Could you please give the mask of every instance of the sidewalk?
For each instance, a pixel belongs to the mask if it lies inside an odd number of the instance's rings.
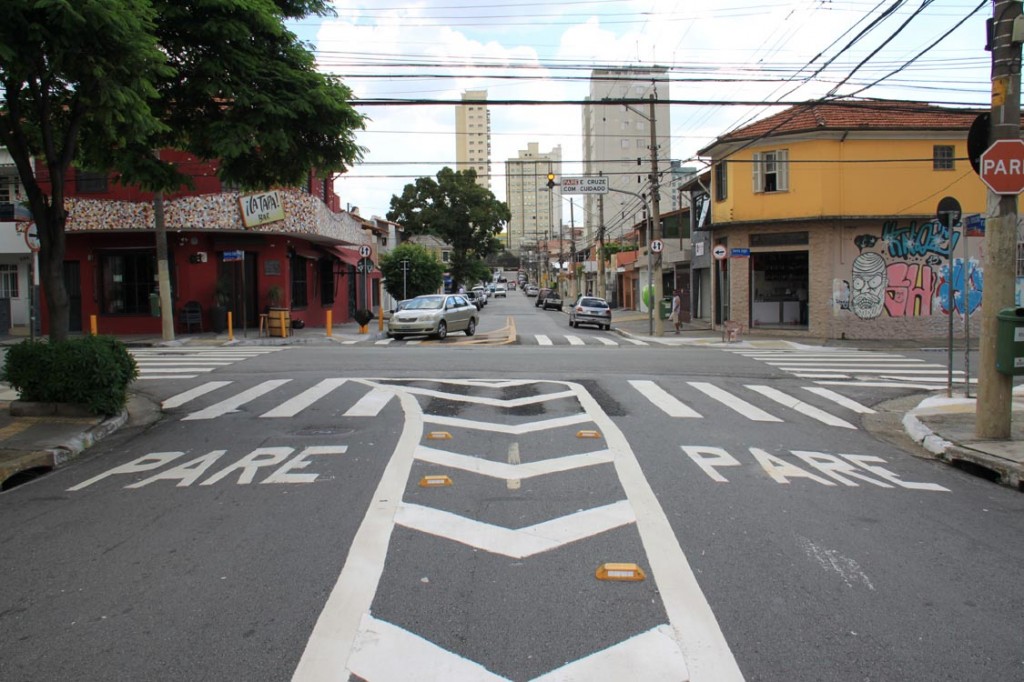
[[[72,411],[56,413],[49,406],[17,403],[18,395],[0,383],[0,483],[3,489],[63,465],[95,443],[127,425],[145,424],[160,418],[159,407],[139,395],[133,395],[127,410],[111,418],[103,418]],[[981,441],[974,436],[976,399],[928,396],[902,416],[902,422],[907,435],[938,459],[973,472],[1004,485],[1024,490],[1024,385],[1014,390],[1010,439]],[[297,329],[287,338],[257,336],[253,330],[230,339],[227,334],[206,333],[182,335],[167,343],[158,336],[121,336],[128,346],[233,345],[306,345],[350,344],[380,337],[378,321],[371,321],[365,335],[354,322],[334,326],[330,337],[324,328]],[[616,309],[613,313],[613,327],[617,333],[656,344],[680,347],[689,345],[760,348],[797,348],[821,345],[812,341],[771,337],[766,330],[742,337],[739,341],[727,343],[720,334],[701,323],[685,323],[679,335],[673,333],[671,323],[667,322],[668,334],[660,339],[650,336],[648,314]],[[20,342],[20,338],[2,340],[1,345]]]

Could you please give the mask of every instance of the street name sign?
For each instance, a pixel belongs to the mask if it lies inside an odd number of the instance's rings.
[[[584,176],[580,177],[563,177],[560,184],[561,188],[561,194],[566,195],[605,194],[609,192],[608,178],[601,176]]]
[[[1020,139],[997,140],[980,156],[980,169],[979,173],[982,180],[994,193],[1002,195],[1016,195],[1024,191],[1024,142]]]

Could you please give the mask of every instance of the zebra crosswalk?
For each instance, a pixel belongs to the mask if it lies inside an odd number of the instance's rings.
[[[948,368],[944,365],[897,354],[851,349],[797,348],[793,349],[722,349],[732,353],[763,362],[799,378],[812,380],[819,385],[852,385],[881,388],[915,388],[932,389],[944,387],[948,380]],[[962,370],[953,370],[953,383],[963,384],[967,378]]]
[[[337,377],[327,377],[310,384],[290,379],[272,379],[245,386],[229,381],[210,381],[164,400],[161,407],[185,421],[221,419],[243,412],[259,419],[292,419],[321,401],[333,401],[323,406],[346,417],[377,417],[398,390],[432,396],[426,389],[407,388],[391,390],[364,379]],[[672,384],[669,388],[655,380],[628,380],[627,385],[667,416],[682,419],[721,418],[722,414],[736,415],[753,422],[780,423],[793,420],[798,415],[831,427],[855,430],[851,415],[872,414],[872,409],[830,389],[818,386],[803,386],[788,392],[762,383],[728,387],[707,381],[688,381]],[[514,407],[520,404],[515,401],[503,401],[502,405]]]
[[[135,359],[139,370],[139,380],[191,379],[219,368],[231,365],[240,361],[265,354],[282,350],[287,347],[183,347],[164,347],[130,348],[129,351]]]

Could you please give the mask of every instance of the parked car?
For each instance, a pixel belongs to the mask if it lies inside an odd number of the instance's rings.
[[[553,290],[548,290],[548,292],[543,299],[541,306],[544,310],[553,309],[562,310],[563,305],[563,301],[557,290],[551,289]]]
[[[485,306],[485,300],[477,292],[473,290],[466,292],[465,296],[470,302],[474,304],[477,309],[480,310]]]
[[[476,293],[483,300],[483,305],[487,305],[489,297],[489,295],[486,288],[479,285],[472,288],[472,291]]]
[[[475,335],[478,318],[476,306],[462,294],[448,294],[446,295],[423,295],[407,301],[405,306],[394,314],[390,320],[387,335],[398,340],[406,335],[431,335],[443,340],[450,331],[464,331],[467,336]]]
[[[535,307],[541,307],[546,297],[551,293],[552,289],[550,288],[540,288],[536,295]]]
[[[495,286],[494,293],[494,297],[496,298],[498,297],[507,298],[507,287],[503,284],[499,284]]]
[[[528,284],[524,289],[524,294],[529,297],[537,296],[539,292],[539,288],[532,284]]]
[[[611,308],[604,299],[588,296],[581,296],[569,310],[569,326],[578,328],[580,324],[595,325],[602,329],[609,330],[611,325]]]

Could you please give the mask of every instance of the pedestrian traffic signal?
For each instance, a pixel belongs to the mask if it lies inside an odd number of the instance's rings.
[[[556,183],[555,182],[555,174],[549,172],[547,175],[548,180],[547,183],[547,187],[550,189],[554,187]]]

